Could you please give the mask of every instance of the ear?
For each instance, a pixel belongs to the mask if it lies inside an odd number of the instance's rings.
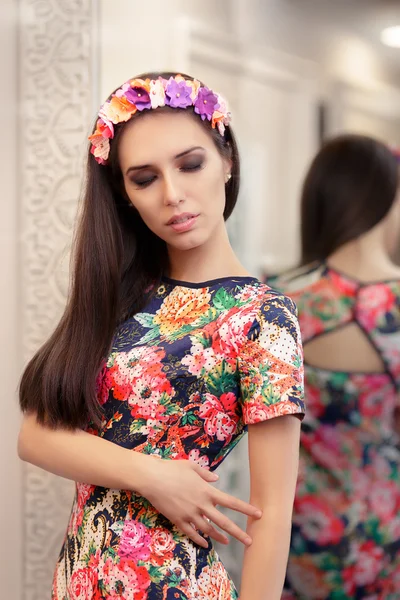
[[[223,159],[224,163],[224,170],[225,178],[225,182],[228,182],[231,177],[232,165],[232,159],[229,157]]]

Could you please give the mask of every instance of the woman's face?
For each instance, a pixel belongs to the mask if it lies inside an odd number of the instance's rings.
[[[225,183],[231,167],[229,160],[222,157],[218,151],[211,137],[195,116],[180,111],[172,112],[159,112],[147,113],[128,124],[122,133],[118,149],[118,155],[126,192],[129,199],[151,231],[166,242],[168,246],[185,251],[201,246],[223,225],[223,215],[225,204]]]

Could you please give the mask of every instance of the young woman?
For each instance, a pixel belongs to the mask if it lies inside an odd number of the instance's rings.
[[[123,600],[237,599],[238,593],[211,545],[211,538],[227,544],[225,532],[241,540],[247,547],[243,570],[241,600],[278,600],[281,596],[288,554],[292,508],[297,474],[300,418],[303,414],[301,348],[294,303],[247,274],[230,247],[225,224],[236,203],[239,186],[239,156],[225,101],[198,81],[172,73],[142,75],[125,83],[102,105],[91,140],[85,196],[76,241],[72,288],[67,308],[54,334],[28,365],[22,379],[20,398],[25,416],[18,445],[21,458],[76,482],[76,495],[65,540],[55,571],[52,600],[119,598]],[[251,478],[251,506],[214,488],[215,470],[246,431],[248,424]],[[246,534],[216,508],[219,504],[250,516]]]
[[[304,347],[306,391],[309,411],[301,436],[300,474],[295,502],[292,537],[285,600],[362,600],[394,600],[400,598],[400,447],[399,443],[400,341],[400,268],[391,260],[400,243],[399,169],[396,158],[386,146],[372,139],[356,135],[346,135],[329,141],[317,155],[305,180],[302,197],[302,268],[269,283],[287,292],[297,303]]]

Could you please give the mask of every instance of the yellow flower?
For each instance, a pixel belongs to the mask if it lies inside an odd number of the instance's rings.
[[[185,325],[195,325],[201,316],[208,312],[210,306],[209,304],[211,297],[206,287],[198,289],[176,287],[166,298],[154,318],[154,324],[160,325],[160,331],[164,336],[175,332]]]

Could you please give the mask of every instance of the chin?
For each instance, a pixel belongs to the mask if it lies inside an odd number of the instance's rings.
[[[207,240],[206,236],[200,234],[195,232],[189,232],[186,234],[181,234],[175,237],[171,240],[166,240],[167,245],[172,248],[178,250],[187,251],[192,250],[201,246],[208,241]]]

